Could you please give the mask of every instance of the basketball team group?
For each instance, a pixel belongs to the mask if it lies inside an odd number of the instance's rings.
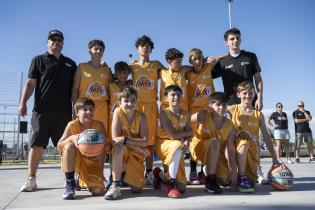
[[[141,193],[146,184],[158,190],[165,186],[168,197],[179,198],[185,192],[187,184],[203,184],[208,193],[221,194],[226,187],[244,193],[253,193],[257,182],[262,183],[266,182],[261,171],[258,136],[261,135],[271,155],[273,168],[282,166],[275,154],[273,144],[267,130],[264,117],[261,111],[263,106],[263,86],[260,67],[255,53],[240,50],[241,32],[235,27],[225,32],[224,41],[229,50],[227,54],[217,58],[204,56],[202,50],[194,48],[188,52],[189,65],[181,64],[184,54],[176,48],[168,49],[165,54],[166,66],[155,60],[150,60],[150,54],[154,48],[154,43],[149,36],[144,35],[136,40],[135,45],[139,57],[129,64],[123,61],[117,62],[114,67],[114,74],[102,58],[106,47],[102,40],[91,40],[88,45],[91,61],[77,65],[75,62],[61,53],[64,43],[64,36],[61,31],[53,30],[48,33],[47,52],[33,58],[20,102],[19,112],[22,117],[27,114],[27,101],[34,92],[34,103],[31,122],[33,131],[28,159],[28,177],[26,183],[21,187],[21,191],[33,191],[37,189],[36,174],[43,150],[47,147],[50,138],[61,155],[61,168],[65,175],[65,188],[62,199],[75,199],[75,190],[87,189],[95,196],[103,195],[107,201],[121,198],[121,187],[129,186],[132,193],[136,194]],[[224,92],[216,92],[213,79],[222,77]],[[311,120],[311,114],[303,109],[300,122],[306,124]],[[103,173],[105,158],[110,162],[110,173],[107,181]],[[190,153],[190,174],[186,177],[184,157]],[[154,154],[162,161],[163,167],[153,167]],[[286,132],[278,134],[285,140]],[[280,118],[276,117],[273,122],[275,126]],[[198,163],[201,169],[197,173]]]

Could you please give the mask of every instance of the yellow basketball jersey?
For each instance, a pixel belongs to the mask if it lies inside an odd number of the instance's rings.
[[[167,108],[164,110],[168,118],[171,122],[175,130],[180,132],[185,130],[186,124],[187,124],[188,116],[188,112],[184,110],[181,109],[180,114],[181,115],[177,116]],[[161,125],[160,134],[159,132],[160,139],[172,139],[172,138]]]
[[[119,120],[122,126],[122,136],[127,136],[136,138],[140,138],[140,131],[141,117],[142,113],[140,111],[136,110],[135,109],[134,117],[131,123],[129,123],[123,110],[120,106],[118,109],[118,114]]]
[[[171,72],[167,69],[164,69],[160,71],[161,84],[160,87],[160,98],[161,106],[164,107],[168,107],[168,103],[165,97],[164,96],[164,91],[167,86],[172,85],[177,85],[182,89],[183,93],[181,103],[181,108],[185,109],[186,110],[188,109],[187,94],[187,85],[186,81],[185,74],[183,71],[175,72]]]
[[[148,61],[150,62],[145,63],[145,65],[141,65],[140,63],[136,63],[131,65],[132,75],[132,79],[134,88],[137,90],[137,101],[140,102],[156,102],[158,98],[157,95],[157,91],[158,71],[158,67],[156,62]]]
[[[256,140],[258,139],[260,123],[260,111],[253,109],[250,115],[245,115],[239,104],[232,106],[232,116],[231,118],[234,125],[237,131],[238,132],[243,131],[247,132],[250,136],[252,140]]]
[[[104,66],[96,70],[87,63],[80,63],[79,67],[81,74],[81,78],[79,92],[79,98],[86,97],[87,97],[91,99],[96,102],[99,101],[107,101],[108,99],[107,88],[109,81],[110,70],[106,67]]]
[[[196,73],[192,71],[188,73],[188,87],[187,85],[188,95],[189,109],[198,108],[196,107],[203,108],[207,108],[209,104],[209,97],[211,93],[215,92],[214,84],[212,79],[211,72],[212,68],[210,64],[205,64],[203,67],[201,72],[197,73]]]
[[[81,125],[79,121],[79,120],[75,119],[77,120],[73,120],[68,123],[69,126],[70,124],[71,133],[74,134],[81,134],[79,133],[83,132]],[[93,120],[92,123],[92,125],[90,129],[95,129],[100,131],[104,130],[100,127],[103,126],[104,126],[101,122],[97,120]]]
[[[203,121],[204,122],[199,123],[197,129],[194,139],[196,138],[201,140],[204,139],[214,139],[212,138],[218,139],[220,142],[225,143],[228,138],[228,137],[234,126],[231,120],[227,119],[226,120],[222,128],[217,130],[213,120],[212,113],[209,111],[205,113]]]

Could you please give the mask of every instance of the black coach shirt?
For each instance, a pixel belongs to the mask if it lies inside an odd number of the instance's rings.
[[[306,122],[302,123],[295,123],[296,127],[296,133],[311,133],[311,130],[309,126],[309,122]],[[306,117],[303,112],[302,112],[298,110],[297,110],[293,112],[293,118],[296,119],[306,119]],[[307,114],[311,116],[309,111],[307,111],[305,110]]]
[[[285,112],[277,113],[279,112],[273,112],[270,117],[274,122],[274,123],[278,125],[279,126],[274,129],[288,129],[288,121],[287,116]]]
[[[236,104],[240,102],[236,94],[237,85],[241,82],[245,81],[249,81],[253,83],[253,78],[255,73],[262,72],[255,53],[245,51],[241,49],[241,54],[236,57],[231,56],[230,54],[218,62],[215,66],[212,72],[212,77],[215,78],[222,77],[223,84],[224,88],[224,92],[229,98],[228,104]]]
[[[77,67],[74,61],[62,55],[61,55],[59,59],[47,52],[46,53],[35,57],[32,61],[29,71],[28,77],[31,79],[37,79],[35,90],[35,98],[33,111],[39,112],[43,112],[52,110],[55,111],[68,112],[72,110],[71,93],[73,81],[73,77]]]

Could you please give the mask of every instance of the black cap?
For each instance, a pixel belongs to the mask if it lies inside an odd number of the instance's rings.
[[[62,38],[63,39],[64,39],[63,34],[61,31],[57,30],[53,30],[49,31],[48,35],[48,39],[53,36],[58,36]]]

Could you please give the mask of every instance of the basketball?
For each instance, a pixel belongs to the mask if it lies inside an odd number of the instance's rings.
[[[93,157],[97,156],[102,153],[104,146],[105,142],[105,138],[103,134],[97,130],[95,129],[87,129],[80,134],[78,139],[77,142],[78,148],[81,154],[82,154],[88,157]]]
[[[278,165],[280,166],[273,167],[269,170],[268,175],[268,179],[270,183],[271,186],[275,189],[281,191],[286,191],[292,188],[294,182],[294,178],[293,174],[289,168],[287,166],[283,165]]]

